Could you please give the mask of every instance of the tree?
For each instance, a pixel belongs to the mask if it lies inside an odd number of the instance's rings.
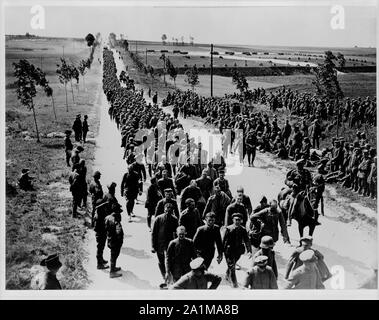
[[[331,103],[336,107],[337,121],[337,128],[336,132],[338,137],[338,132],[340,113],[339,103],[340,99],[342,99],[344,95],[339,83],[337,76],[337,67],[335,64],[337,57],[333,55],[332,51],[325,51],[325,57],[324,62],[317,67],[315,71],[315,79],[313,83],[316,87],[318,94],[325,99]]]
[[[79,61],[78,70],[80,74],[81,75],[83,80],[83,84],[84,90],[86,90],[85,85],[85,77],[87,66],[87,60],[82,60],[80,62]]]
[[[87,46],[90,47],[94,44],[95,38],[90,32],[85,38],[86,42],[87,42]]]
[[[161,44],[166,45],[167,36],[168,35],[164,34],[161,36],[162,42],[163,43]]]
[[[235,67],[232,73],[232,83],[236,85],[236,87],[240,92],[242,94],[247,91],[249,86],[247,81],[244,75],[239,72],[238,71]]]
[[[190,36],[189,35],[190,41],[190,45],[193,46],[194,44],[194,37]]]
[[[37,138],[37,142],[41,142],[40,141],[38,126],[36,116],[34,103],[33,99],[36,95],[36,85],[39,86],[44,87],[45,92],[47,91],[52,93],[52,89],[48,86],[48,82],[44,74],[41,69],[37,68],[26,60],[22,59],[17,63],[13,63],[14,70],[14,75],[16,78],[15,84],[17,88],[17,97],[20,102],[31,110],[33,111],[33,116],[36,130]],[[55,114],[55,108],[54,111]]]
[[[186,76],[186,77],[185,81],[190,85],[191,85],[193,92],[195,87],[195,86],[199,84],[199,77],[197,68],[195,65],[190,69],[186,70],[185,74]]]
[[[345,58],[343,54],[339,52],[336,57],[340,68],[343,68],[345,66],[346,62]]]
[[[70,72],[69,67],[66,62],[64,58],[61,58],[61,65],[57,65],[58,68],[56,72],[57,72],[59,79],[60,83],[64,84],[65,88],[66,107],[66,112],[68,112],[68,108],[67,89],[67,84],[70,79]]]
[[[167,86],[166,79],[165,80],[166,66],[166,58],[165,54],[162,54],[160,58],[159,59],[163,60],[163,73],[165,86]]]
[[[178,73],[177,70],[169,59],[170,58],[166,58],[166,64],[167,72],[172,79],[173,79],[175,87],[176,87],[176,78]]]

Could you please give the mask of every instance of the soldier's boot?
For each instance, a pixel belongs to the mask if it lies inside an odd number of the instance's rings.
[[[235,272],[234,270],[230,272],[231,275],[230,276],[233,287],[233,288],[237,288],[239,287],[238,284]]]
[[[97,269],[100,270],[101,270],[109,268],[110,267],[106,265],[107,263],[107,261],[106,261],[101,257],[98,256],[97,259]]]
[[[118,273],[116,269],[112,269],[111,267],[110,274],[110,278],[115,278],[120,277],[123,275],[119,273]]]

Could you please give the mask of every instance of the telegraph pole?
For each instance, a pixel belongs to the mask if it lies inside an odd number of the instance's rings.
[[[137,55],[137,39],[135,43],[136,47],[136,52],[135,52]]]
[[[145,48],[145,63],[147,67],[147,48]]]
[[[213,97],[213,44],[211,44],[211,66],[210,70],[211,82],[211,97]]]

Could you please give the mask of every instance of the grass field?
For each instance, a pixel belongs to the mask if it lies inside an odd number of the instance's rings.
[[[235,64],[239,67],[247,66],[250,67],[266,67],[272,65],[266,61],[249,61],[248,58],[270,59],[274,65],[276,60],[287,60],[291,62],[301,62],[317,64],[323,62],[323,54],[326,50],[330,50],[336,54],[340,52],[345,55],[346,62],[346,66],[369,66],[376,65],[376,48],[325,48],[299,47],[249,46],[215,45],[213,50],[220,54],[214,56],[214,65],[215,67],[234,66]],[[210,58],[206,56],[210,51],[210,45],[199,44],[195,45],[173,45],[170,40],[166,45],[156,42],[131,41],[129,43],[129,50],[133,52],[137,52],[143,62],[156,68],[162,68],[163,62],[159,59],[162,54],[161,50],[166,50],[165,55],[171,60],[175,67],[193,66],[193,65],[210,67]],[[227,52],[235,52],[235,56],[246,57],[246,61],[232,58],[234,57],[225,53]],[[243,52],[257,53],[250,55],[246,55],[236,54]],[[173,53],[174,50],[184,52],[188,52],[188,54]],[[146,52],[146,50],[153,50],[156,52]],[[190,53],[196,51],[196,55]],[[204,51],[204,55],[200,54]]]
[[[6,160],[6,183],[7,187],[6,208],[6,289],[29,289],[33,266],[38,265],[44,255],[58,252],[63,265],[58,276],[64,289],[78,289],[86,287],[88,279],[82,264],[87,254],[83,246],[86,235],[86,219],[72,219],[71,214],[71,195],[69,191],[68,177],[71,169],[66,167],[63,138],[47,138],[47,134],[71,129],[76,113],[87,114],[90,128],[89,141],[84,146],[82,158],[86,160],[88,171],[87,179],[91,178],[95,146],[94,137],[98,131],[99,121],[96,98],[101,86],[99,79],[100,66],[97,60],[99,49],[95,52],[95,58],[91,68],[86,75],[86,92],[80,77],[79,86],[74,85],[74,103],[71,91],[68,92],[68,113],[66,109],[64,87],[60,84],[55,73],[57,63],[65,45],[65,55],[72,63],[76,63],[81,59],[88,59],[89,49],[86,45],[66,40],[15,40],[7,41],[6,56]],[[12,63],[23,57],[38,66],[42,57],[42,68],[47,74],[47,78],[54,91],[54,98],[58,121],[54,120],[51,99],[46,97],[40,89],[34,101],[38,126],[41,136],[41,143],[37,143],[32,112],[18,102],[15,91],[12,85],[14,81]],[[18,188],[17,181],[22,168],[29,168],[31,176],[35,177],[35,191],[23,191]]]

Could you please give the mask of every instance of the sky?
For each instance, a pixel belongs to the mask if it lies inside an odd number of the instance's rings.
[[[344,2],[344,28],[335,30],[330,26],[334,15],[331,11],[333,5],[342,2],[332,1],[256,1],[234,2],[234,6],[224,1],[213,1],[193,2],[183,1],[125,2],[120,7],[120,2],[112,2],[107,6],[103,6],[105,2],[87,1],[66,1],[40,2],[14,0],[4,7],[6,34],[23,34],[27,32],[41,36],[72,37],[84,38],[87,33],[107,33],[113,32],[117,35],[123,34],[129,39],[160,41],[163,33],[167,34],[168,39],[184,37],[184,41],[189,41],[189,35],[193,36],[197,43],[256,45],[352,47],[356,45],[362,47],[376,47],[377,25],[376,27],[377,4],[375,0],[358,2],[353,0]],[[33,15],[30,11],[33,4],[41,4],[45,10],[45,30],[33,30],[30,22]],[[92,6],[84,6],[89,2]],[[22,2],[27,6],[21,6]]]

